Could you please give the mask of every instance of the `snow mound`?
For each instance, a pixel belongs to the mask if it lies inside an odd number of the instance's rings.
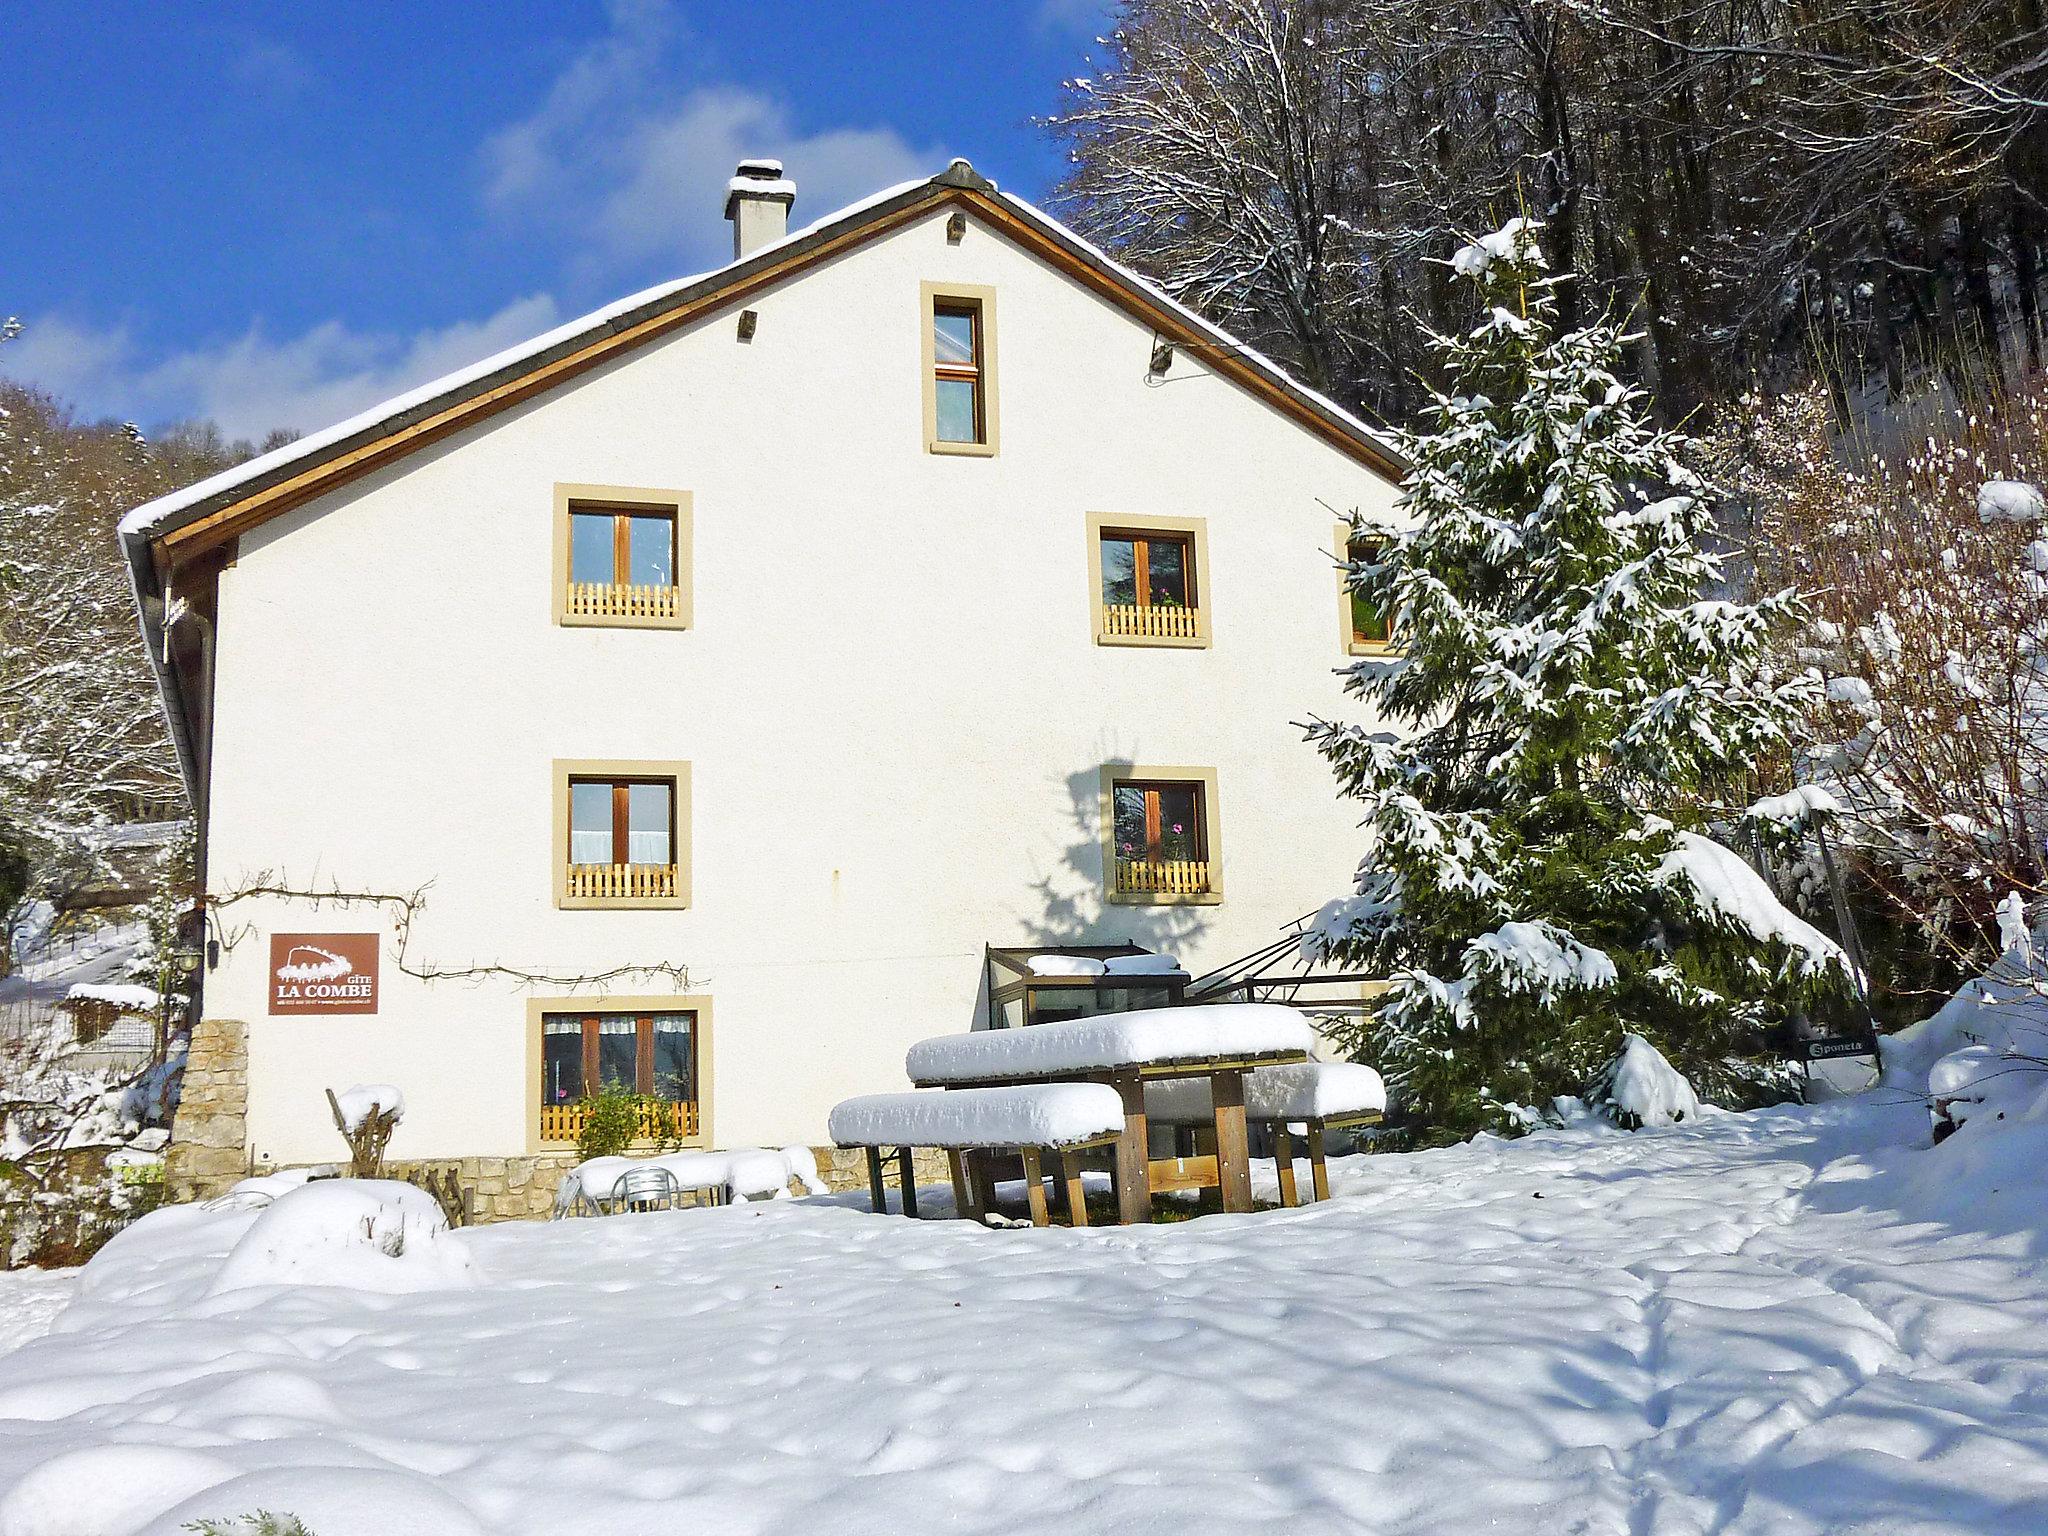
[[[1635,1034],[1624,1034],[1621,1052],[1601,1073],[1585,1096],[1589,1105],[1610,1120],[1630,1128],[1659,1128],[1699,1119],[1702,1107],[1689,1081],[1647,1040]]]
[[[480,1282],[474,1261],[458,1237],[450,1233],[441,1205],[424,1191],[403,1182],[337,1179],[306,1183],[275,1198],[258,1215],[227,1256],[211,1287],[217,1293],[268,1285],[338,1286],[367,1292],[402,1293],[472,1287]]]
[[[390,1113],[395,1123],[403,1118],[405,1107],[401,1089],[389,1084],[355,1085],[337,1096],[337,1104],[348,1131],[352,1133],[359,1129],[374,1109]]]
[[[0,1536],[129,1536],[154,1516],[176,1503],[233,1477],[233,1465],[197,1451],[150,1444],[103,1444],[62,1452],[32,1469],[0,1498]]]
[[[1878,1040],[1885,1088],[1917,1096],[1932,1094],[1936,1068],[1945,1060],[1971,1047],[1983,1047],[1998,1058],[2048,1058],[2048,980],[2016,950],[2007,953],[1982,975],[1966,983],[1931,1017]],[[1948,1082],[1958,1068],[1948,1068],[1942,1080]]]
[[[1781,942],[1801,956],[1801,969],[1811,972],[1833,965],[1849,970],[1848,959],[1838,944],[1785,907],[1761,876],[1736,853],[1706,836],[1680,831],[1674,848],[1661,859],[1655,878],[1658,885],[1685,884],[1709,912],[1760,940]]]
[[[938,1089],[860,1096],[838,1103],[829,1116],[828,1129],[835,1143],[844,1146],[902,1145],[957,1148],[981,1146],[1064,1146],[1116,1133],[1123,1125],[1122,1099],[1114,1088],[1096,1082],[951,1090]]]
[[[279,1467],[242,1474],[186,1499],[154,1520],[137,1536],[182,1536],[201,1520],[228,1522],[260,1511],[296,1516],[312,1536],[485,1536],[486,1529],[471,1511],[423,1475],[399,1470],[331,1467]]]
[[[216,1210],[256,1210],[267,1206],[285,1193],[303,1187],[312,1177],[316,1170],[309,1168],[283,1170],[238,1181],[222,1194],[206,1204]]]
[[[1267,1003],[1209,1004],[1141,1010],[1047,1023],[1021,1029],[983,1031],[932,1038],[913,1045],[906,1056],[906,1072],[916,1083],[937,1084],[1082,1071],[1227,1055],[1312,1050],[1315,1034],[1301,1014],[1289,1006]]]
[[[2010,480],[1994,480],[1983,483],[1978,493],[1977,512],[1981,522],[1987,524],[1998,522],[2025,523],[2041,520],[2048,511],[2041,488],[2029,482]]]

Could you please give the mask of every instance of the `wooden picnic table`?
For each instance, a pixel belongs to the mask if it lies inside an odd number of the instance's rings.
[[[1293,1010],[1277,1004],[1224,1004],[1101,1016],[958,1037],[974,1040],[973,1061],[920,1065],[920,1053],[948,1043],[934,1040],[912,1050],[907,1067],[919,1087],[964,1088],[1064,1082],[1098,1082],[1116,1089],[1124,1109],[1123,1127],[1114,1144],[1114,1170],[1120,1220],[1128,1224],[1150,1222],[1152,1193],[1208,1181],[1188,1179],[1183,1159],[1151,1159],[1144,1084],[1161,1080],[1206,1079],[1210,1087],[1216,1150],[1216,1181],[1226,1213],[1253,1210],[1244,1084],[1245,1074],[1253,1069],[1308,1061],[1313,1037],[1306,1022]],[[1183,1016],[1194,1039],[1219,1032],[1201,1027],[1226,1012],[1238,1016],[1227,1022],[1253,1027],[1221,1030],[1219,1038],[1236,1038],[1236,1048],[1172,1050],[1173,1015]],[[1061,1064],[1051,1036],[1060,1031],[1087,1040],[1086,1026],[1113,1026],[1136,1020],[1141,1026],[1098,1030],[1093,1040],[1100,1054],[1126,1058]],[[1017,1037],[1015,1051],[1005,1049],[1001,1036]]]

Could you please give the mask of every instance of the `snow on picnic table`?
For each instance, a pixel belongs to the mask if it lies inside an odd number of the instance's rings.
[[[1148,1009],[1049,1022],[1024,1029],[984,1030],[932,1038],[914,1044],[906,1054],[906,1073],[918,1083],[955,1083],[997,1078],[1016,1078],[1212,1057],[1310,1051],[1316,1040],[1303,1014],[1289,1006],[1269,1003],[1228,1003]]]
[[[1638,1135],[1578,1131],[1335,1164],[1339,1199],[1305,1208],[1145,1228],[1019,1231],[865,1215],[852,1197],[455,1232],[477,1261],[480,1288],[375,1296],[319,1287],[204,1294],[247,1215],[161,1213],[133,1231],[53,1334],[0,1359],[0,1510],[32,1469],[182,1498],[203,1478],[245,1474],[219,1498],[296,1510],[320,1536],[352,1536],[351,1496],[395,1529],[546,1534],[653,1529],[756,1533],[1367,1533],[2048,1532],[2048,1322],[2039,1183],[1981,1208],[1957,1193],[1916,1100],[1732,1115]]]
[[[940,1089],[860,1096],[840,1102],[830,1114],[829,1133],[840,1146],[898,1145],[951,1148],[1068,1146],[1121,1131],[1123,1123],[1122,1099],[1113,1087],[1097,1083],[1053,1083],[1020,1086],[946,1090]]]

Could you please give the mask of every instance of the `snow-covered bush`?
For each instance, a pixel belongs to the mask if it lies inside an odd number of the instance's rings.
[[[1319,723],[1310,732],[1372,832],[1351,896],[1325,906],[1304,942],[1308,955],[1392,980],[1353,1043],[1384,1072],[1404,1127],[1429,1142],[1529,1127],[1536,1106],[1576,1090],[1634,1034],[1659,1048],[1710,1101],[1733,1106],[1782,1096],[1783,1068],[1768,1048],[1771,1030],[1845,998],[1852,974],[1837,946],[1793,915],[1726,849],[1699,834],[1729,784],[1792,747],[1789,728],[1819,695],[1818,675],[1776,664],[1770,638],[1799,612],[1789,591],[1741,604],[1721,597],[1710,490],[1686,464],[1681,440],[1650,425],[1646,398],[1620,378],[1624,336],[1611,323],[1560,335],[1534,224],[1520,219],[1458,255],[1452,280],[1474,298],[1479,320],[1464,336],[1435,338],[1452,382],[1400,444],[1410,464],[1398,526],[1353,521],[1374,555],[1350,566],[1350,590],[1392,619],[1398,654],[1354,663],[1348,685],[1382,723],[1372,728]]]
[[[1990,968],[1961,987],[1932,1017],[1880,1040],[1884,1088],[1926,1098],[1938,1140],[1968,1123],[1993,1124],[2048,1115],[2048,966],[2036,953],[2031,936],[2022,936]]]
[[[1592,1078],[1581,1097],[1586,1108],[1624,1130],[1663,1127],[1698,1119],[1702,1108],[1690,1083],[1646,1040],[1636,1034],[1626,1034],[1621,1051]]]
[[[365,1291],[395,1293],[471,1287],[478,1282],[478,1271],[466,1247],[450,1233],[445,1213],[433,1196],[405,1182],[338,1179],[304,1182],[270,1199],[227,1257],[213,1283],[215,1293],[267,1285],[334,1285]]]
[[[1722,478],[1746,490],[1754,562],[1762,584],[1794,584],[1811,594],[1809,615],[1790,641],[1789,659],[1824,671],[1827,688],[1808,718],[1799,775],[1825,789],[1840,811],[1830,824],[1852,898],[1865,916],[1874,981],[1906,1012],[1930,988],[1947,991],[2000,954],[1995,908],[2008,892],[2048,890],[2048,535],[2039,483],[2048,473],[2048,382],[1966,412],[1935,410],[1902,434],[1907,445],[1845,436],[1823,391],[1744,402],[1714,446]],[[1822,911],[1828,903],[1814,839],[1802,832],[1788,850]]]

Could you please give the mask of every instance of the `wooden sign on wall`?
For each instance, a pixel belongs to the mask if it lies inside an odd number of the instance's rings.
[[[372,1014],[377,1011],[380,935],[374,933],[340,934],[278,933],[271,935],[269,1012],[274,1015],[307,1013]]]

